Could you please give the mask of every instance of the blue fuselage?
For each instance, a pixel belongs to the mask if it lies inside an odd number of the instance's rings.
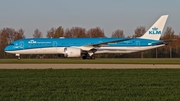
[[[8,45],[5,49],[5,51],[25,50],[28,49],[42,48],[57,47],[75,47],[86,46],[94,44],[102,43],[103,42],[107,42],[115,40],[123,40],[123,38],[29,38],[27,39],[23,39],[15,41]],[[145,39],[136,38],[122,42],[110,43],[104,47],[138,47],[153,46],[157,44],[155,43],[163,43],[163,41],[159,40],[151,40]]]

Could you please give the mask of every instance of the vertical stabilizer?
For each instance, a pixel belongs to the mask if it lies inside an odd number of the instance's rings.
[[[162,16],[155,22],[153,26],[151,26],[149,30],[142,36],[139,38],[150,39],[155,40],[159,40],[162,34],[162,32],[163,30],[168,17],[168,15],[164,15]]]

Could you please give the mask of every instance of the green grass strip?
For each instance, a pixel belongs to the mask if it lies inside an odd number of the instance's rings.
[[[178,101],[180,98],[180,69],[133,69],[125,70],[127,69],[119,70],[114,69],[110,70],[85,69],[67,70],[59,70],[47,69],[45,70],[0,70],[0,100],[3,101],[63,101],[112,101],[110,100],[117,101],[174,101]]]

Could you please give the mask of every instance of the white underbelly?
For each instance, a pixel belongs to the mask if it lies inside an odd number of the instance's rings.
[[[135,47],[102,47],[98,49],[97,50],[96,52],[97,54],[102,53],[129,53],[141,51],[153,49],[158,47],[165,46],[163,45],[158,45],[156,46],[149,46]]]
[[[28,49],[19,50],[13,51],[5,51],[8,53],[21,54],[63,54],[64,52],[64,48],[63,47],[61,48],[52,47],[50,48],[42,48]]]

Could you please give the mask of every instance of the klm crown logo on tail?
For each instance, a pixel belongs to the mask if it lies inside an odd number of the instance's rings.
[[[157,30],[159,29],[155,27],[151,29],[153,30],[148,32],[150,33],[148,34],[162,34],[162,32]]]

